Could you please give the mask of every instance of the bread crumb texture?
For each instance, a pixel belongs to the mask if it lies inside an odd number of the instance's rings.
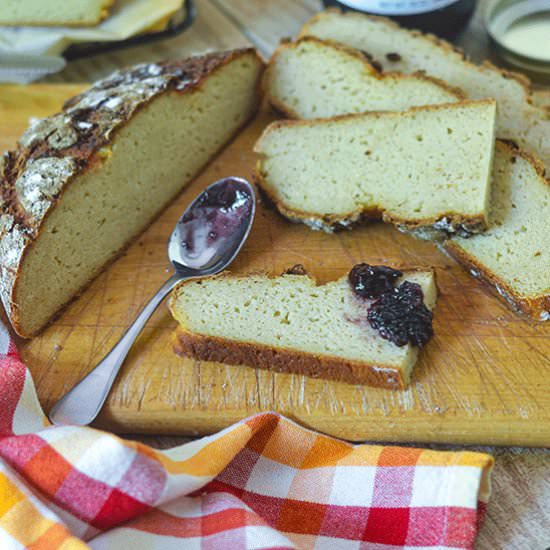
[[[385,220],[411,226],[432,225],[445,218],[448,225],[461,224],[476,230],[482,229],[487,219],[491,169],[494,145],[495,102],[483,101],[417,108],[404,112],[369,113],[322,120],[277,122],[269,126],[254,148],[261,156],[258,166],[259,183],[283,213],[300,220],[325,219],[336,222],[356,219],[365,212],[383,214]]]
[[[438,82],[422,75],[409,75],[393,73],[379,73],[361,52],[348,49],[336,43],[325,42],[309,36],[297,42],[283,44],[276,51],[265,73],[264,86],[268,99],[275,108],[294,118],[308,119],[371,111],[400,111],[415,106],[449,103],[463,99],[463,95],[442,82]]]

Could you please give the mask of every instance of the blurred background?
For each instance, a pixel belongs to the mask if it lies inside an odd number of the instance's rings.
[[[39,77],[41,73],[32,73],[41,63],[39,56],[46,56],[49,62],[41,69],[55,71],[44,79],[48,82],[86,82],[103,77],[118,67],[139,62],[179,57],[210,50],[226,49],[253,44],[267,58],[282,38],[295,36],[305,21],[327,5],[386,14],[408,13],[407,6],[426,5],[420,13],[395,17],[398,21],[409,26],[424,28],[448,38],[463,48],[475,62],[490,58],[502,65],[514,66],[518,56],[507,56],[488,34],[496,17],[498,30],[493,34],[502,44],[519,33],[507,33],[510,29],[517,30],[517,19],[530,24],[520,37],[533,36],[534,26],[546,23],[547,27],[537,30],[544,40],[534,48],[543,56],[547,54],[550,64],[550,3],[530,0],[433,0],[392,2],[372,0],[275,0],[117,0],[108,16],[97,28],[69,29],[30,27],[23,29],[0,26],[0,80],[30,80]],[[18,58],[15,53],[26,55]],[[523,71],[531,68],[522,66]],[[66,67],[59,71],[66,61]]]

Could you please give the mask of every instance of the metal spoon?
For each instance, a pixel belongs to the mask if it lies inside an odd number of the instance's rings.
[[[215,182],[196,198],[178,221],[169,241],[167,254],[176,271],[161,287],[114,347],[94,369],[53,406],[49,414],[52,424],[64,424],[87,425],[95,419],[103,405],[120,368],[135,340],[150,317],[167,294],[180,282],[190,278],[213,275],[222,271],[234,260],[248,236],[255,213],[255,199],[252,187],[245,179],[230,177]]]

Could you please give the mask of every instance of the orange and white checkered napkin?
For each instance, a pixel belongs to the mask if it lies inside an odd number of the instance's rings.
[[[259,414],[216,434],[163,452],[89,427],[50,427],[39,406],[31,378],[4,329],[0,327],[0,549],[162,549],[344,549],[471,549],[489,496],[490,455],[468,452],[440,452],[411,448],[359,445],[355,446],[309,431],[274,413]]]

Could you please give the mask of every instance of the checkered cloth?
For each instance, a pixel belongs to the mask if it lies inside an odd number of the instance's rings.
[[[471,549],[489,496],[490,456],[469,452],[445,452],[388,446],[353,445],[309,431],[274,413],[259,414],[217,434],[162,452],[88,427],[50,427],[40,408],[30,375],[4,329],[0,327],[0,549],[156,549],[336,549]]]

